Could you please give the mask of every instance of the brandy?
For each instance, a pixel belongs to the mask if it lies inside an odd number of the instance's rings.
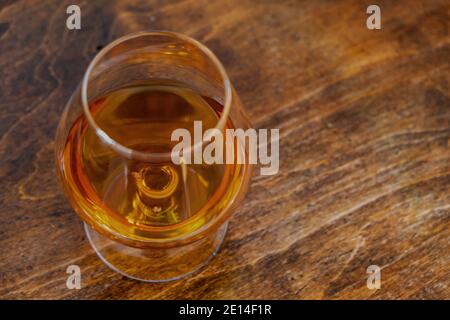
[[[108,230],[119,237],[141,240],[177,236],[190,233],[200,228],[231,204],[235,191],[239,190],[245,164],[174,164],[169,157],[158,161],[147,161],[124,156],[112,149],[89,124],[85,116],[81,115],[74,122],[68,134],[62,156],[63,166],[62,180],[65,190],[78,213],[92,226],[100,231]],[[95,122],[110,138],[128,149],[147,154],[169,154],[177,141],[171,141],[171,134],[175,129],[182,128],[194,131],[194,121],[202,120],[203,129],[214,128],[223,110],[222,104],[216,99],[202,95],[177,82],[159,81],[153,80],[118,89],[95,99],[89,105],[90,112]],[[228,121],[224,129],[233,128],[232,121]]]

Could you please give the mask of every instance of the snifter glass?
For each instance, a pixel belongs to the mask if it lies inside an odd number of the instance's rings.
[[[202,44],[187,36],[171,32],[142,32],[125,36],[114,41],[101,50],[90,63],[80,85],[67,103],[58,126],[56,138],[56,168],[65,193],[73,208],[84,222],[87,237],[99,258],[112,269],[130,278],[150,282],[160,282],[178,279],[199,270],[218,252],[227,231],[228,220],[247,190],[253,167],[245,161],[241,163],[194,163],[184,160],[199,150],[204,150],[213,139],[208,133],[195,140],[181,154],[181,161],[175,164],[171,157],[173,148],[179,142],[172,139],[172,133],[179,127],[194,135],[194,121],[202,121],[203,130],[216,129],[223,133],[228,129],[250,129],[250,123],[223,66],[212,52]],[[248,150],[240,139],[235,139],[231,146],[225,143],[224,152],[231,154],[231,159],[248,158]]]

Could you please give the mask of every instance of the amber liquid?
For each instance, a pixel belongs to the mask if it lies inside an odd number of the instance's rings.
[[[110,231],[115,234],[133,239],[160,238],[180,235],[197,229],[212,219],[233,200],[233,195],[242,182],[243,164],[187,164],[175,165],[170,158],[157,161],[146,161],[124,156],[102,140],[82,114],[75,122],[68,135],[62,159],[64,166],[62,179],[65,189],[79,214],[89,223],[98,229]],[[96,124],[118,143],[130,149],[146,153],[169,154],[177,141],[170,141],[172,131],[178,128],[187,128],[193,137],[194,120],[201,120],[203,124],[203,131],[216,125],[222,111],[223,107],[217,100],[203,96],[178,84],[157,82],[137,85],[117,90],[95,100],[89,107]],[[229,120],[226,129],[233,126]],[[179,229],[171,228],[180,225]]]

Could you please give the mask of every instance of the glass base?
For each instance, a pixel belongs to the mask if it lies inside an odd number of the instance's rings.
[[[136,280],[155,283],[172,281],[180,279],[190,275],[198,271],[209,263],[212,258],[217,254],[224,239],[227,229],[228,223],[225,223],[213,233],[204,238],[189,244],[172,248],[147,248],[143,249],[126,246],[101,235],[85,223],[85,231],[88,239],[91,245],[98,256],[105,264],[113,270],[126,277]]]

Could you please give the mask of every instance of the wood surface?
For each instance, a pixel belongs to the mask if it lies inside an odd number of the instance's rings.
[[[263,299],[450,299],[450,100],[449,91],[450,70],[449,1],[404,0],[400,1],[375,1],[381,7],[382,30],[368,30],[366,9],[373,1],[232,0],[228,1],[191,0],[178,1],[25,1],[1,0],[0,9],[0,299]],[[55,130],[65,104],[81,79],[85,69],[98,50],[117,37],[133,32],[152,29],[163,29],[181,32],[200,40],[213,50],[224,64],[256,128],[280,128],[280,171],[278,175],[266,177],[255,175],[245,201],[233,217],[223,249],[205,270],[187,279],[167,284],[146,284],[126,279],[107,268],[96,256],[87,241],[80,221],[65,199],[57,181],[53,154]],[[66,30],[66,8],[70,3],[81,6],[81,31]],[[81,290],[69,290],[66,286],[66,267],[72,264],[78,264],[82,270]],[[381,269],[381,290],[369,290],[366,285],[368,265],[378,265]]]

